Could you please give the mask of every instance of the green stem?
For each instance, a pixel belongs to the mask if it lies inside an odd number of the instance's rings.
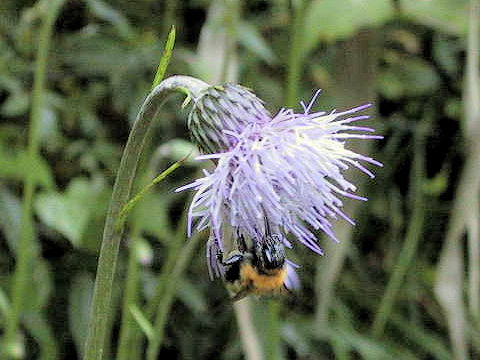
[[[265,335],[265,346],[264,344],[265,358],[267,360],[276,360],[284,358],[281,354],[280,331],[280,303],[276,300],[271,299],[268,304],[268,329]]]
[[[187,245],[183,247],[182,251],[176,260],[176,262],[172,272],[168,274],[168,278],[163,287],[163,293],[158,306],[156,318],[154,324],[154,336],[149,341],[147,349],[147,360],[156,360],[160,351],[163,340],[165,326],[170,308],[175,296],[178,285],[182,274],[192,256],[193,252],[198,244],[200,237],[197,233],[195,236],[188,240]],[[175,242],[182,243],[183,236],[180,238],[175,238]]]
[[[450,337],[455,359],[459,360],[468,358],[467,332],[468,328],[464,298],[464,289],[463,285],[464,271],[462,238],[466,229],[470,226],[470,238],[472,234],[472,223],[479,221],[472,216],[479,216],[472,211],[477,207],[478,195],[480,188],[480,164],[478,160],[480,156],[480,107],[478,103],[479,90],[478,59],[478,20],[480,16],[480,0],[471,0],[469,36],[467,53],[466,86],[464,91],[465,122],[464,127],[467,146],[467,155],[454,198],[454,202],[450,214],[450,218],[437,269],[437,277],[435,287],[435,294],[446,316]],[[478,266],[478,263],[471,263],[470,266]],[[470,242],[471,251],[474,245]],[[478,239],[473,240],[478,245]],[[478,309],[473,312],[478,313]]]
[[[195,78],[184,76],[173,76],[161,82],[148,96],[142,105],[132,129],[123,154],[114,187],[106,219],[95,284],[86,343],[84,360],[101,360],[107,328],[106,318],[109,312],[113,282],[121,237],[123,232],[123,224],[116,226],[122,209],[129,199],[133,181],[136,171],[138,160],[142,150],[144,141],[150,126],[160,108],[171,93],[181,91],[196,99],[201,91],[206,88],[207,84]]]
[[[25,296],[25,292],[28,281],[29,273],[28,269],[33,260],[34,255],[32,241],[34,235],[33,230],[33,212],[32,207],[35,188],[35,172],[29,171],[25,174],[24,188],[23,213],[22,218],[23,224],[21,237],[18,248],[15,272],[13,276],[12,299],[12,305],[6,325],[4,350],[0,352],[0,356],[7,358],[13,355],[10,350],[15,352],[16,346],[16,340],[18,329],[20,316],[22,312]],[[56,0],[49,5],[45,12],[45,17],[40,32],[32,95],[32,104],[30,116],[30,127],[28,143],[28,157],[32,164],[39,155],[39,124],[42,106],[44,101],[44,93],[48,55],[55,22],[60,9],[65,0]]]
[[[291,26],[291,41],[288,68],[285,101],[287,107],[291,107],[295,106],[298,92],[298,86],[300,78],[301,68],[301,62],[300,51],[302,44],[303,24],[303,20],[306,2],[301,0],[295,3],[294,9],[293,20]],[[280,343],[280,321],[279,316],[280,304],[271,300],[268,304],[268,320],[265,344],[265,351],[266,359],[272,360],[281,358]]]
[[[127,276],[123,303],[122,308],[122,321],[120,329],[119,342],[117,353],[117,360],[130,360],[129,356],[131,341],[135,326],[135,322],[130,313],[129,307],[137,303],[138,297],[137,295],[138,289],[139,265],[138,265],[136,248],[137,244],[136,238],[140,235],[140,229],[134,223],[130,236],[129,258],[127,268]]]
[[[263,360],[263,352],[257,331],[253,323],[250,310],[251,308],[251,303],[247,297],[233,304],[235,314],[244,351],[246,360]]]
[[[240,2],[233,0],[224,0],[225,9],[223,13],[225,24],[226,31],[225,44],[225,51],[222,63],[222,67],[220,79],[220,82],[223,83],[230,80],[229,77],[229,71],[231,64],[231,59],[233,55],[235,50],[236,38],[236,32]]]
[[[138,297],[139,265],[137,259],[137,255],[138,239],[141,234],[141,229],[138,225],[137,217],[134,216],[131,227],[129,254],[126,277],[126,282],[122,313],[119,342],[117,352],[117,360],[132,360],[138,357],[139,352],[132,353],[132,349],[136,348],[138,336],[138,328],[130,312],[130,308],[137,305]],[[175,41],[175,27],[172,26],[168,35],[164,49],[163,55],[160,60],[154,79],[151,90],[158,86],[163,79],[172,54]],[[140,181],[141,184],[146,182],[147,187],[142,189],[136,196],[127,203],[120,213],[120,221],[126,219],[129,211],[134,207],[135,203],[141,199],[144,193],[148,191],[156,182]],[[148,132],[144,147],[150,148],[152,140],[151,131]],[[139,167],[145,169],[148,162],[145,156]],[[165,178],[169,174],[163,172]],[[149,177],[148,174],[145,176],[147,181]]]
[[[285,99],[285,103],[287,107],[294,107],[297,102],[299,82],[300,82],[302,61],[301,53],[304,24],[303,22],[306,5],[306,1],[299,0],[293,10],[293,20],[291,26],[291,38],[289,58],[288,64],[287,87]]]
[[[153,318],[158,310],[159,305],[163,297],[166,284],[170,278],[170,274],[172,273],[176,263],[177,263],[179,254],[182,247],[184,234],[186,223],[186,211],[183,212],[181,219],[179,229],[182,228],[182,236],[169,236],[170,242],[168,249],[167,258],[161,269],[160,274],[158,277],[157,284],[155,288],[154,294],[146,307],[146,313],[149,319]]]
[[[148,303],[145,312],[148,318],[149,319],[153,319],[157,313],[157,317],[155,323],[155,333],[160,333],[160,336],[163,337],[163,329],[167,319],[167,315],[174,293],[167,296],[165,294],[167,288],[171,288],[176,280],[172,276],[182,254],[180,253],[183,245],[188,208],[186,208],[183,212],[180,218],[181,220],[177,228],[176,233],[168,236],[171,240],[168,249],[167,258],[160,272],[154,294]],[[152,352],[160,350],[162,339],[160,338],[154,346],[157,350],[151,350]]]
[[[425,207],[425,201],[422,186],[425,175],[425,168],[424,163],[425,153],[424,144],[425,134],[424,125],[422,124],[420,129],[416,129],[414,144],[414,157],[410,183],[412,184],[411,191],[409,195],[413,205],[413,209],[405,241],[397,261],[395,265],[384,295],[382,299],[374,321],[373,330],[375,336],[378,337],[382,334],[389,317],[391,316],[396,296],[397,296],[403,283],[404,278],[416,253],[421,238],[424,221]]]
[[[476,0],[472,0],[469,21],[469,27],[465,78],[466,83],[465,94],[465,101],[464,105],[465,111],[466,129],[470,130],[471,126],[479,122],[480,112],[480,76],[479,72],[480,60],[479,38],[480,26],[480,1]],[[469,301],[470,311],[477,324],[480,325],[480,246],[479,223],[480,219],[478,210],[479,206],[478,202],[474,202],[474,206],[471,210],[471,214],[467,224],[468,234],[469,262]]]

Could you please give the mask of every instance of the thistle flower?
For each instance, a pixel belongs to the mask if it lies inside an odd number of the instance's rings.
[[[353,221],[342,210],[344,197],[363,201],[367,199],[354,194],[356,186],[344,177],[343,171],[350,167],[355,167],[372,178],[374,174],[361,163],[368,163],[381,166],[376,160],[349,150],[345,146],[348,139],[378,139],[383,137],[371,134],[375,129],[355,125],[357,121],[364,120],[370,116],[355,114],[368,108],[371,104],[362,105],[342,112],[311,112],[312,106],[320,92],[316,93],[309,105],[302,104],[304,113],[296,113],[290,109],[281,109],[273,118],[254,95],[237,85],[228,85],[222,88],[210,88],[207,95],[197,100],[189,122],[195,141],[208,153],[196,158],[200,160],[215,160],[216,166],[212,173],[205,170],[203,177],[175,191],[192,189],[196,191],[189,209],[187,234],[191,235],[193,230],[200,231],[210,227],[211,236],[207,246],[210,273],[219,277],[223,272],[215,254],[223,249],[223,227],[228,226],[234,229],[234,233],[253,239],[262,239],[265,232],[265,217],[276,234],[289,234],[314,252],[324,254],[313,231],[320,230],[337,242],[330,220],[342,218],[353,225]],[[287,248],[292,245],[283,235],[281,240]],[[289,262],[290,275],[294,266]],[[295,282],[293,274],[290,281]]]

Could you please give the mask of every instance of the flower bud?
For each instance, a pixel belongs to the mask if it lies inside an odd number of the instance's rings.
[[[223,86],[214,86],[207,88],[201,96],[196,101],[188,119],[188,126],[193,140],[205,153],[213,153],[226,151],[236,144],[236,138],[227,132],[241,133],[247,124],[258,122],[263,123],[269,121],[271,117],[270,113],[264,107],[263,102],[246,88],[239,85],[231,84],[226,84]]]

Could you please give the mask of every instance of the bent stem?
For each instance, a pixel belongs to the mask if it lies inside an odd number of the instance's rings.
[[[168,96],[174,92],[180,91],[195,99],[208,85],[200,80],[186,76],[173,76],[166,79],[153,89],[142,105],[129,136],[121,161],[114,186],[112,196],[107,214],[102,243],[99,259],[91,309],[86,343],[84,360],[101,360],[107,331],[107,318],[109,311],[113,283],[120,242],[124,227],[122,223],[117,226],[121,211],[129,199],[133,181],[139,159],[148,130],[153,120]]]

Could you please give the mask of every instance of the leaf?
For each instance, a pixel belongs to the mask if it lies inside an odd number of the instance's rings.
[[[30,100],[29,95],[23,88],[21,81],[14,77],[7,74],[2,74],[0,77],[0,89],[4,89],[8,91],[9,95],[0,107],[0,113],[7,117],[12,117],[19,116],[25,114],[28,110],[29,102]]]
[[[69,326],[78,354],[78,358],[83,358],[83,354],[87,331],[91,299],[93,295],[94,281],[88,273],[82,273],[75,276],[73,279],[69,294],[68,314],[69,318]]]
[[[292,324],[287,324],[283,325],[282,332],[282,337],[299,355],[308,357],[308,354],[311,354],[312,350],[311,346],[304,336],[302,336],[296,327]]]
[[[417,344],[433,355],[435,359],[444,360],[448,360],[453,358],[453,356],[447,348],[439,335],[427,328],[421,327],[412,322],[405,319],[398,315],[392,314],[391,318],[392,322],[400,331],[404,333],[407,338],[411,339],[412,342]]]
[[[129,309],[134,319],[149,340],[153,339],[155,332],[155,331],[152,325],[148,320],[147,318],[136,305],[130,305]]]
[[[271,49],[268,44],[263,38],[257,29],[253,24],[244,21],[239,23],[237,31],[238,35],[238,42],[242,45],[247,49],[258,56],[263,60],[269,64],[273,64],[277,61],[274,53]]]
[[[394,11],[391,1],[379,0],[345,0],[341,1],[335,0],[314,0],[307,9],[304,21],[304,28],[302,57],[307,55],[317,44],[320,41],[333,41],[346,38],[353,35],[359,30],[363,28],[380,26],[392,18]]]
[[[379,73],[378,80],[379,91],[386,97],[390,99],[397,99],[402,97],[424,95],[434,92],[440,86],[440,80],[438,75],[431,65],[424,61],[419,59],[409,58],[399,56],[395,53],[391,53],[386,55],[386,61],[390,66]]]
[[[87,179],[80,178],[75,178],[69,185],[65,193],[54,192],[42,193],[37,196],[35,203],[35,211],[43,222],[57,231],[67,238],[76,248],[81,245],[82,236],[89,224],[89,219],[92,209],[92,201],[95,201],[97,195]]]
[[[162,181],[171,173],[181,166],[191,154],[188,154],[178,161],[173,164],[153,179],[150,183],[140,190],[140,192],[127,202],[120,212],[118,220],[116,226],[121,226],[125,220],[129,212],[133,209],[137,202],[141,200],[147,193],[152,188],[157,184]]]
[[[0,154],[0,170],[1,168],[0,178],[13,179],[23,181],[27,173],[33,174],[36,183],[48,189],[52,189],[55,187],[52,172],[48,164],[41,156],[37,156],[32,160],[26,152],[22,150],[14,154]]]
[[[20,228],[21,230],[22,212],[21,204],[20,200],[5,187],[1,186],[0,189],[0,228],[5,236],[9,247],[12,252],[16,254],[18,246],[18,240],[21,235]]]
[[[171,57],[175,42],[176,31],[174,26],[172,26],[167,39],[162,57],[160,60],[154,80],[152,86],[152,91],[163,79]]]
[[[225,17],[231,15],[227,14],[227,2],[218,0],[213,0],[209,7],[206,20],[201,30],[195,59],[190,62],[191,68],[191,72],[199,78],[211,84],[217,84],[226,81],[235,81],[238,77],[238,58],[235,49],[231,51],[228,61],[228,68],[225,75],[224,62],[228,51],[227,21],[224,21]]]
[[[191,281],[184,277],[179,281],[182,285],[177,288],[177,295],[180,300],[189,308],[191,312],[195,314],[200,315],[206,312],[208,308],[207,304],[204,297],[202,293]]]
[[[403,14],[420,23],[451,34],[459,35],[466,34],[468,29],[468,24],[469,6],[470,1],[466,0],[400,0],[400,6]]]
[[[5,320],[10,312],[10,304],[7,296],[5,292],[4,292],[2,288],[0,288],[0,314]]]
[[[93,14],[99,18],[112,24],[117,30],[120,36],[127,40],[132,40],[135,35],[127,19],[118,11],[112,7],[108,4],[100,0],[87,0],[88,5]]]
[[[35,312],[41,310],[47,306],[53,290],[54,288],[53,275],[48,263],[40,257],[36,257],[34,261],[30,265],[30,270],[29,285],[27,288],[25,296],[25,303],[24,307],[29,310]]]

